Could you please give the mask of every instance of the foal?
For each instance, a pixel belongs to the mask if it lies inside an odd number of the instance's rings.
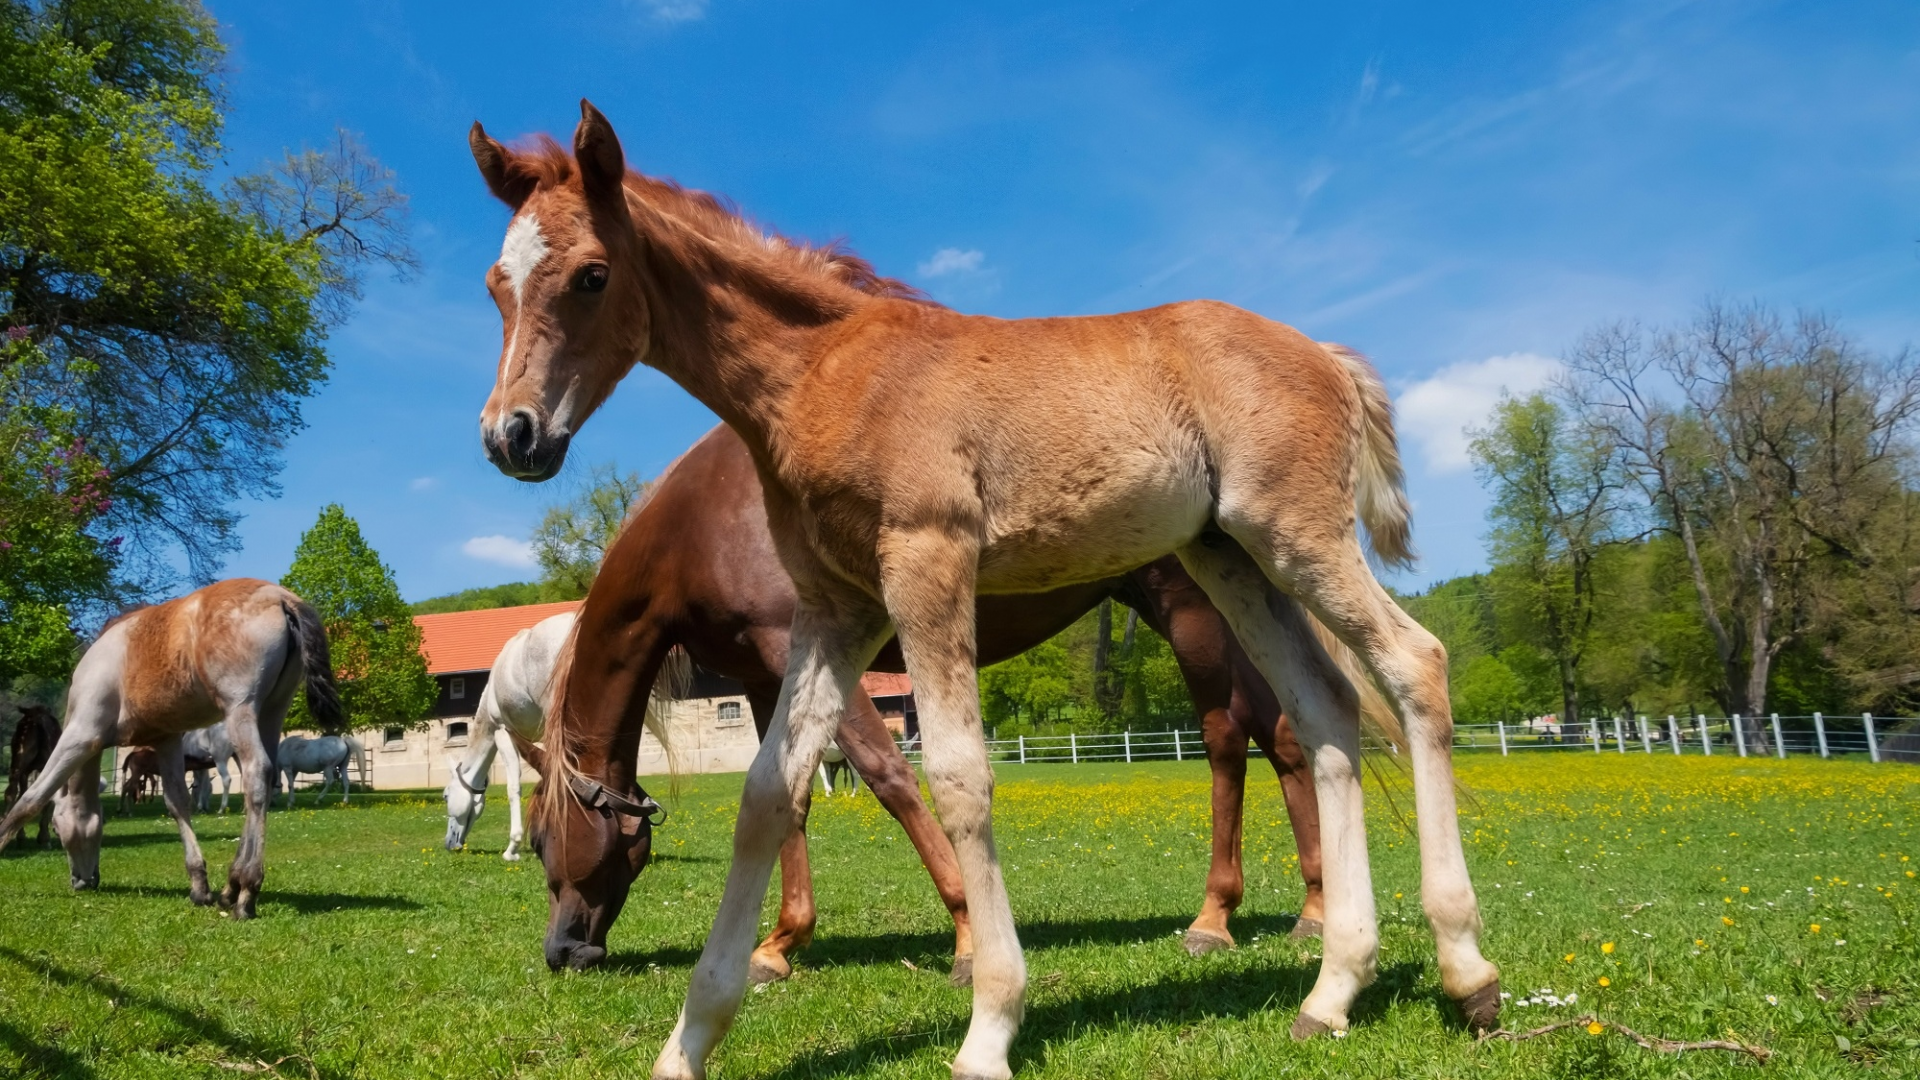
[[[1375,973],[1379,943],[1360,798],[1358,697],[1303,618],[1309,610],[1360,656],[1402,717],[1412,760],[1426,911],[1436,938],[1441,984],[1477,1029],[1497,1021],[1498,971],[1479,951],[1480,920],[1461,845],[1452,781],[1446,653],[1436,638],[1398,608],[1370,572],[1355,513],[1383,562],[1411,561],[1409,512],[1385,388],[1364,358],[1227,304],[1194,302],[1105,317],[1011,320],[970,316],[861,291],[827,253],[768,238],[714,200],[629,172],[611,124],[585,102],[573,152],[514,153],[473,128],[471,147],[491,190],[516,211],[488,285],[504,317],[498,380],[482,414],[483,445],[504,473],[532,481],[556,474],[571,436],[639,361],[664,371],[747,441],[764,484],[771,531],[800,598],[777,712],[745,785],[728,883],[678,1024],[653,1068],[656,1078],[698,1077],[743,1000],[757,919],[777,849],[797,824],[814,769],[859,676],[889,636],[898,635],[920,706],[927,776],[961,868],[975,940],[973,1020],[952,1068],[956,1077],[1010,1077],[1007,1053],[1023,1012],[1026,975],[991,831],[992,776],[977,715],[975,594],[1035,592],[1114,575],[1173,552],[1211,598],[1292,716],[1313,761],[1327,871],[1324,961],[1293,1028],[1299,1037],[1346,1028],[1349,1006]]]
[[[12,737],[8,781],[0,812],[11,808],[21,796],[36,775],[43,770],[60,735],[60,726],[50,709],[43,705],[33,704],[24,707]],[[36,842],[43,848],[49,846],[48,827],[52,809],[50,805],[41,811]],[[18,839],[24,832],[24,823],[9,839]]]
[[[99,758],[106,745],[154,747],[160,757],[163,796],[185,846],[191,898],[195,904],[211,904],[205,861],[191,827],[181,738],[185,733],[222,718],[241,764],[247,820],[219,902],[241,920],[253,917],[264,874],[264,835],[274,752],[291,698],[304,682],[309,707],[321,724],[338,725],[343,718],[318,613],[290,591],[266,581],[230,578],[159,605],[132,610],[112,619],[78,662],[69,692],[65,726],[46,768],[0,824],[0,848],[18,825],[55,797],[55,825],[69,858],[71,884],[78,890],[98,887],[101,832]]]

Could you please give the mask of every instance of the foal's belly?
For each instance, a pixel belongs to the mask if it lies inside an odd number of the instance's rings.
[[[986,594],[1038,592],[1118,576],[1161,557],[1183,545],[1204,528],[1212,512],[1212,497],[1202,469],[1185,469],[1175,461],[1133,474],[1109,473],[1092,484],[1066,483],[1036,497],[990,509],[986,544],[981,554],[977,590]]]

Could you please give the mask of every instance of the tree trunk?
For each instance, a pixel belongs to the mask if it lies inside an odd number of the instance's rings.
[[[1113,681],[1110,670],[1110,659],[1113,624],[1112,611],[1112,599],[1101,600],[1097,608],[1097,625],[1093,656],[1093,690],[1096,703],[1102,712],[1110,715],[1116,712]]]

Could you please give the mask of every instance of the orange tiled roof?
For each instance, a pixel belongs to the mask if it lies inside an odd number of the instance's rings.
[[[870,697],[905,696],[913,691],[908,675],[896,673],[868,672],[861,677],[861,686]]]
[[[550,616],[579,609],[581,601],[558,602],[450,613],[412,616],[423,634],[422,649],[428,660],[429,671],[435,675],[490,670],[501,649],[518,631],[531,627]]]

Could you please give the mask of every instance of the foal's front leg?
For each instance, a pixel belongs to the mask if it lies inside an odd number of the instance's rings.
[[[796,829],[811,786],[811,775],[845,709],[855,682],[885,638],[885,613],[861,597],[810,603],[804,589],[793,623],[787,672],[770,726],[747,776],[734,838],[734,855],[715,924],[695,968],[681,1016],[653,1068],[655,1080],[691,1080],[705,1076],[705,1060],[730,1027],[745,993],[758,922],[776,854]]]
[[[1026,971],[992,834],[991,807],[994,780],[983,736],[976,669],[975,594],[979,551],[977,542],[957,529],[889,532],[881,541],[883,587],[915,691],[924,743],[924,765],[941,821],[959,862],[973,934],[973,1011],[968,1033],[952,1065],[955,1080],[1004,1080],[1011,1076],[1007,1053],[1023,1018]]]

